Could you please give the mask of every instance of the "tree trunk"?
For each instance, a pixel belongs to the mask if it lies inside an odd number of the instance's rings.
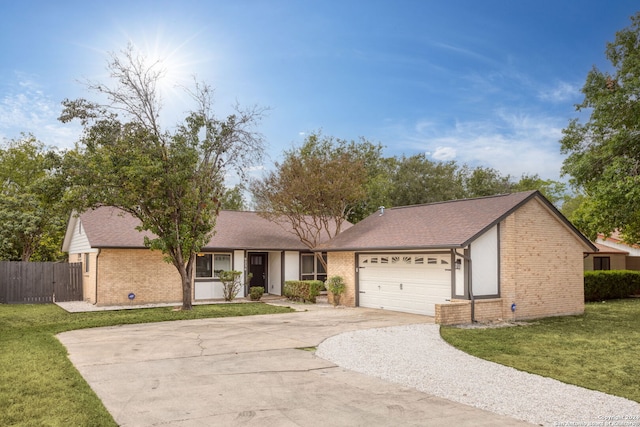
[[[182,284],[182,310],[192,310],[192,273],[188,271],[186,267],[182,266],[179,270],[181,278]]]
[[[325,271],[328,275],[328,264],[322,256],[322,252],[314,252],[315,258],[320,262],[323,267]]]
[[[26,235],[23,239],[23,246],[21,256],[21,261],[26,262],[30,261],[31,256],[32,256],[35,250],[35,246],[31,240]]]

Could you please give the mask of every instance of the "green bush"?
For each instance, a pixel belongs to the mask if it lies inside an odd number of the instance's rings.
[[[323,282],[315,280],[310,280],[306,281],[286,281],[284,285],[284,296],[293,301],[311,302],[315,303],[317,295],[318,296],[323,285]]]
[[[219,279],[223,285],[223,294],[225,301],[232,301],[237,295],[241,287],[240,278],[243,272],[232,270],[228,271],[220,271],[218,274]]]
[[[640,271],[620,270],[599,270],[597,271],[586,271],[584,274],[584,285],[585,301],[587,302],[627,298],[631,295],[640,294]]]
[[[250,288],[250,299],[253,301],[259,301],[263,295],[264,293],[264,288],[260,286],[255,286]]]

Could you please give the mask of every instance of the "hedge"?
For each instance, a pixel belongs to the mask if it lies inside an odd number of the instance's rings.
[[[584,276],[584,293],[586,302],[627,298],[631,295],[640,295],[640,271],[620,270],[599,270],[595,271],[585,271]]]
[[[285,281],[284,288],[284,296],[291,300],[316,303],[316,299],[324,285],[322,281],[309,280],[307,281]]]

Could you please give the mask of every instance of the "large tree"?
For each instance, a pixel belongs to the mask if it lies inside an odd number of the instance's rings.
[[[567,185],[563,182],[552,180],[544,180],[537,174],[530,175],[526,174],[523,174],[518,182],[514,182],[511,186],[512,191],[521,191],[538,190],[553,204],[557,207],[563,206],[565,202],[572,200],[572,198],[567,191]]]
[[[301,147],[284,152],[283,163],[276,163],[275,170],[267,173],[262,179],[252,181],[250,188],[256,208],[263,216],[275,222],[281,222],[284,218],[302,243],[312,250],[324,239],[332,238],[340,232],[344,223],[357,206],[361,205],[366,199],[367,170],[363,153],[368,153],[371,148],[368,143],[342,140],[316,133],[307,136]],[[318,260],[326,267],[326,261],[318,255]]]
[[[412,205],[458,199],[464,197],[463,188],[457,164],[453,161],[443,162],[435,162],[428,159],[425,154],[418,154],[409,157],[403,156],[399,158],[395,158],[391,161],[393,165],[390,176],[391,188],[388,199],[391,204],[387,207]]]
[[[65,190],[64,180],[58,172],[61,164],[62,154],[52,148],[46,147],[32,135],[24,135],[20,138],[8,141],[0,147],[0,259],[28,261],[32,260],[47,261],[58,261],[64,257],[60,249],[68,213],[61,201]]]
[[[156,236],[144,242],[149,248],[162,251],[166,261],[172,263],[178,271],[182,283],[183,309],[191,309],[191,293],[196,253],[211,239],[224,190],[224,174],[231,171],[241,172],[260,158],[263,149],[261,136],[254,130],[263,111],[255,108],[243,110],[237,107],[234,114],[218,120],[212,109],[212,92],[209,86],[196,83],[191,93],[196,106],[174,130],[164,130],[160,122],[161,100],[156,86],[164,71],[156,64],[149,64],[130,46],[120,54],[112,56],[108,66],[112,84],[88,82],[88,88],[109,101],[106,105],[81,99],[63,101],[64,109],[60,119],[64,122],[79,118],[84,128],[84,133],[76,150],[68,155],[67,169],[73,184],[71,195],[85,209],[105,205],[117,207],[140,220],[140,229],[152,232]]]
[[[630,26],[616,33],[615,41],[607,44],[605,53],[612,66],[611,71],[604,71],[594,67],[589,72],[582,90],[585,99],[576,106],[577,112],[589,112],[589,118],[582,123],[577,117],[570,122],[561,141],[561,151],[568,156],[564,161],[563,172],[571,176],[571,183],[579,188],[585,196],[582,204],[575,212],[577,225],[592,238],[599,232],[609,233],[616,229],[620,230],[630,243],[640,243],[640,12],[632,17]]]
[[[244,189],[245,189],[243,185],[237,185],[233,187],[225,189],[220,198],[220,208],[223,210],[227,210],[240,211],[245,210],[246,206],[245,199],[243,193]]]
[[[498,171],[492,168],[479,166],[474,168],[471,168],[465,165],[462,168],[460,173],[463,181],[465,197],[469,198],[484,197],[499,194],[511,193],[513,189],[513,184],[509,175],[504,176]]]

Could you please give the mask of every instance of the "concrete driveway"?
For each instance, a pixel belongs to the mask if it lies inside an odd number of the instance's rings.
[[[416,323],[431,323],[433,318],[379,310],[312,307],[309,311],[275,315],[181,321],[80,330],[59,334],[59,339],[67,347],[70,359],[100,398],[120,426],[215,426],[238,425],[282,426],[509,426],[529,424],[443,399],[340,368],[316,356],[309,350],[331,336],[348,331]]]

